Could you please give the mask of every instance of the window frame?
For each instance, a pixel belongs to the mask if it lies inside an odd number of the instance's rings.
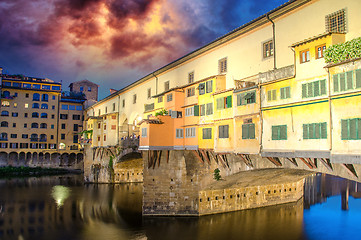
[[[263,59],[266,59],[271,57],[274,56],[274,48],[273,39],[269,40],[265,41],[267,42],[263,42],[262,47]]]

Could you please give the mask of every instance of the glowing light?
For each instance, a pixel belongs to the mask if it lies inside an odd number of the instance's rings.
[[[58,208],[59,208],[64,204],[65,200],[69,197],[71,190],[67,187],[61,185],[57,185],[53,187],[52,190],[51,194],[54,199],[56,203]]]

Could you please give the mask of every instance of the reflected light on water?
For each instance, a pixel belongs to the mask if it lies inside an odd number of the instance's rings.
[[[52,187],[52,190],[51,194],[54,199],[56,203],[58,208],[60,208],[64,203],[66,199],[70,196],[70,192],[71,192],[70,188],[61,185],[57,185]]]

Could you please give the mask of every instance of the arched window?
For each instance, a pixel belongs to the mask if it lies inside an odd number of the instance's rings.
[[[43,103],[42,105],[41,103],[41,109],[48,109],[48,104]]]
[[[0,140],[7,140],[7,133],[1,133],[0,138]]]
[[[1,123],[1,127],[8,127],[8,122],[6,121],[2,121]]]
[[[39,118],[39,113],[35,112],[32,113],[32,118]]]
[[[3,93],[3,97],[6,98],[10,97],[10,92],[8,91],[4,91]]]
[[[1,116],[9,116],[9,112],[7,111],[2,111],[1,114]]]
[[[46,113],[41,113],[41,118],[48,118],[48,114]]]
[[[38,141],[42,142],[46,142],[47,140],[47,135],[45,134],[41,134],[40,136],[40,140]]]
[[[33,96],[33,101],[40,101],[40,94],[36,93],[34,93]]]
[[[31,134],[31,139],[29,140],[34,141],[38,141],[38,135],[36,134]]]
[[[10,103],[7,101],[2,101],[1,104],[2,107],[10,107]]]
[[[31,128],[38,128],[39,127],[38,123],[32,123],[31,126]]]
[[[42,101],[48,101],[48,94],[42,94]]]
[[[33,103],[32,106],[32,108],[34,108],[38,109],[39,107],[39,103]]]
[[[46,129],[47,128],[47,124],[45,123],[41,123],[40,126],[40,128],[42,128]]]

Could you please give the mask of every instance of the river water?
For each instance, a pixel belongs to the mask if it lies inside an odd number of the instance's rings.
[[[84,185],[81,175],[72,175],[32,178],[0,180],[0,239],[49,239],[53,240],[62,239],[79,239],[83,240],[100,239],[108,240],[119,239],[171,239],[177,240],[200,239],[204,240],[215,239],[328,239],[361,239],[361,184],[343,179],[325,175],[317,174],[306,179],[304,198],[295,203],[215,215],[187,218],[142,218],[141,212],[142,202],[142,184],[117,184],[113,185],[99,184]]]

